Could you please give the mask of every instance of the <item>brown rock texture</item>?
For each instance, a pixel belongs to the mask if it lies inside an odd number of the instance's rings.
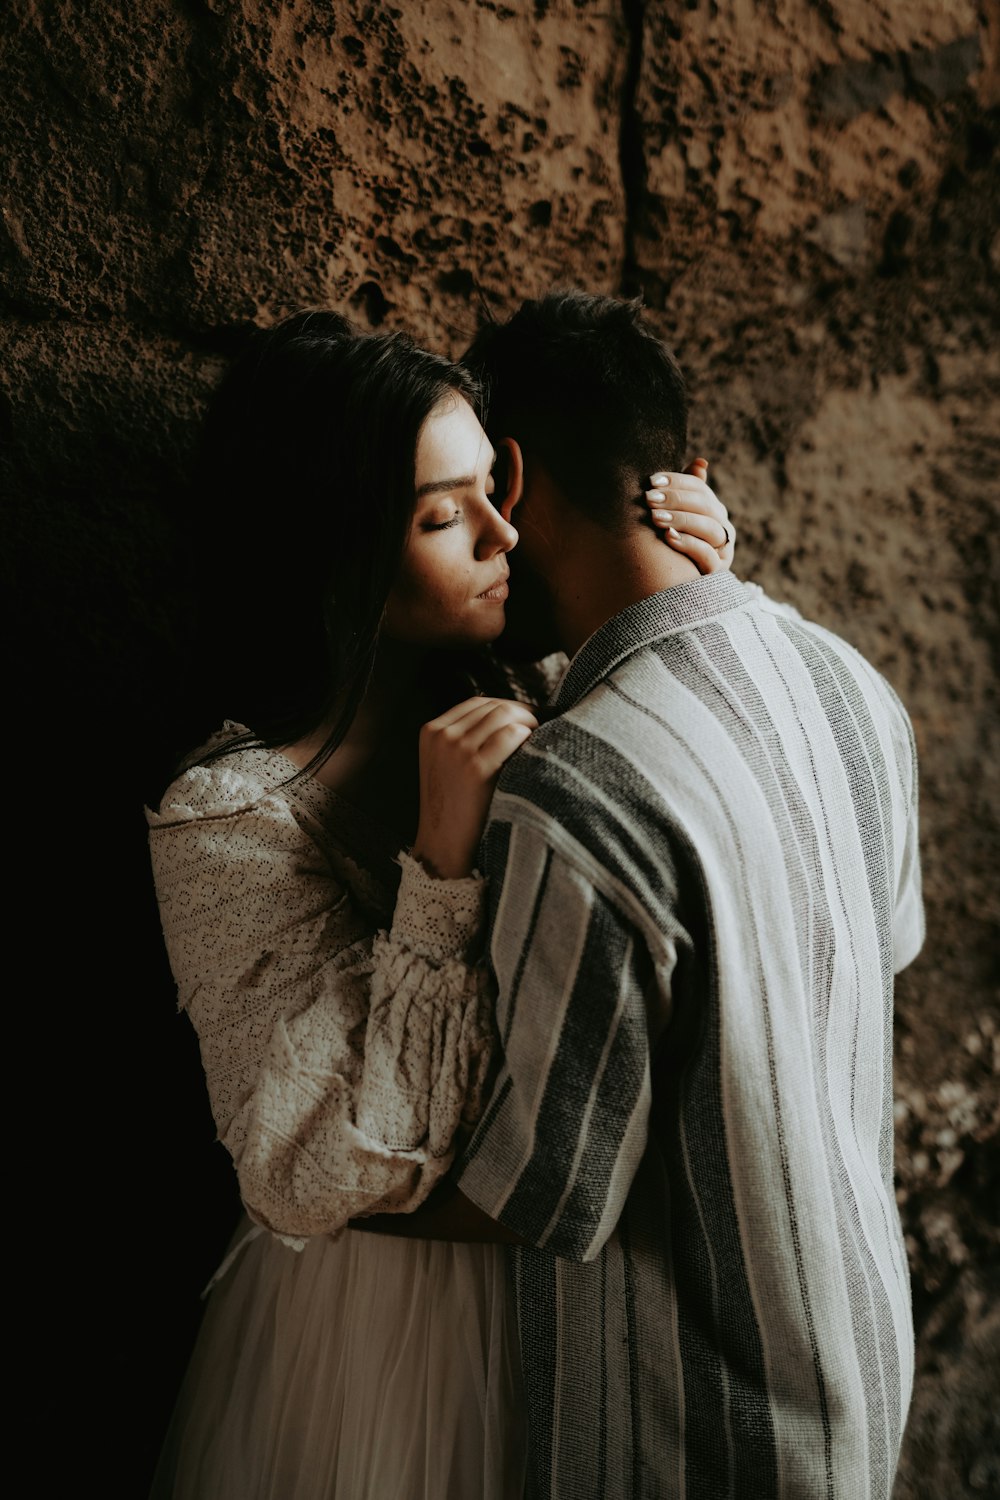
[[[500,314],[556,282],[642,296],[691,379],[694,443],[738,528],[737,570],[849,638],[889,677],[910,709],[920,748],[928,945],[898,986],[898,1179],[913,1273],[919,1371],[896,1500],[948,1500],[1000,1493],[998,1393],[998,842],[997,622],[1000,8],[995,0],[620,0],[448,0],[444,3],[280,0],[9,0],[3,11],[0,86],[6,165],[0,184],[0,402],[11,678],[16,687],[18,801],[29,810],[25,922],[39,919],[46,1025],[68,1077],[47,1089],[44,1164],[29,1162],[32,1231],[84,1244],[89,1270],[58,1304],[74,1348],[102,1343],[108,1374],[80,1437],[122,1470],[121,1494],[139,1495],[198,1313],[197,1295],[230,1228],[231,1180],[212,1143],[191,1040],[179,1032],[147,880],[142,804],[145,760],[178,680],[185,557],[176,524],[178,491],[206,392],[243,329],[301,303],[329,303],[368,326],[407,327],[431,347],[459,354],[484,310]]]

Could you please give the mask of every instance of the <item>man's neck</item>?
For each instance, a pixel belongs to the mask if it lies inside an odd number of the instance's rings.
[[[700,576],[697,565],[673,550],[653,532],[643,526],[623,539],[587,529],[565,553],[555,576],[549,580],[553,598],[554,617],[563,651],[572,657],[592,634],[618,613],[654,593],[692,581]]]

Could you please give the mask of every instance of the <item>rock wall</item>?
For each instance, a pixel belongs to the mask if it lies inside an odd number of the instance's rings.
[[[8,167],[0,184],[0,410],[19,804],[26,813],[25,923],[44,983],[27,1028],[28,1057],[57,1061],[25,1187],[42,1193],[29,1215],[65,1281],[66,1234],[86,1247],[86,1275],[55,1302],[81,1353],[99,1341],[110,1373],[81,1417],[81,1438],[122,1469],[124,1494],[139,1494],[199,1312],[197,1293],[230,1229],[233,1187],[201,1098],[194,1045],[175,1014],[148,889],[141,810],[145,750],[158,736],[184,599],[174,498],[206,392],[243,329],[301,303],[331,303],[367,326],[407,327],[433,348],[460,353],[484,309],[500,313],[558,281],[642,296],[689,374],[694,400],[692,439],[739,528],[738,569],[851,639],[891,679],[910,709],[920,747],[928,946],[898,984],[898,1184],[913,1269],[920,1363],[897,1500],[933,1500],[998,1492],[998,1458],[997,883],[997,546],[1000,6],[968,0],[541,0],[362,3],[358,0],[7,1],[0,75]]]

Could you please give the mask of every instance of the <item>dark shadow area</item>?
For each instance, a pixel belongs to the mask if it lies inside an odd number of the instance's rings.
[[[164,585],[169,531],[163,520],[179,478],[136,443],[128,485],[121,478],[128,451],[104,444],[107,489],[92,488],[99,433],[80,447],[62,436],[47,453],[6,444],[0,465],[4,493],[21,497],[16,511],[8,504],[5,593],[14,726],[7,784],[16,823],[14,950],[19,953],[13,1076],[28,1150],[17,1153],[17,1241],[23,1258],[23,1296],[45,1304],[42,1328],[26,1345],[24,1378],[44,1391],[57,1373],[67,1432],[46,1456],[45,1468],[89,1477],[103,1497],[142,1498],[201,1315],[200,1293],[221,1258],[239,1212],[233,1168],[215,1136],[193,1027],[177,1007],[150,876],[143,806],[163,772],[170,708],[183,670],[171,640],[175,599]]]

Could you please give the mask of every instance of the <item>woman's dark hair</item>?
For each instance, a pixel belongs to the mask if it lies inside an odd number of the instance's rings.
[[[482,417],[480,386],[471,372],[417,346],[405,332],[364,334],[338,313],[310,309],[289,315],[270,328],[255,330],[224,376],[207,409],[197,455],[190,531],[198,614],[191,708],[203,727],[200,743],[227,717],[251,728],[254,742],[269,746],[296,742],[337,716],[312,765],[324,760],[346,734],[370,679],[386,602],[402,555],[415,503],[415,454],[420,428],[434,408],[451,395],[466,399]]]

